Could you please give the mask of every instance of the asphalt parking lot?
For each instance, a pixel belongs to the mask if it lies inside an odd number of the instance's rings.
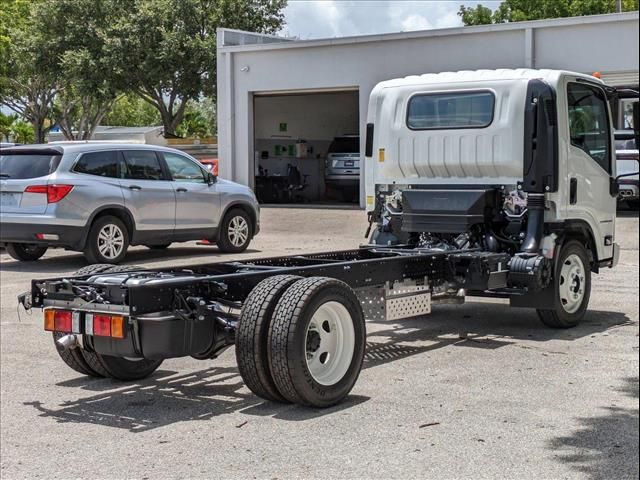
[[[1,312],[1,478],[7,478],[349,478],[638,478],[638,295],[639,287],[638,216],[628,213],[617,220],[617,240],[623,248],[619,267],[594,277],[590,310],[582,326],[566,331],[549,330],[538,321],[534,311],[510,309],[501,302],[469,302],[462,306],[439,306],[430,317],[386,323],[370,323],[365,367],[347,402],[324,411],[263,402],[244,387],[236,369],[233,348],[211,361],[180,359],[166,361],[151,378],[134,384],[82,377],[66,367],[57,356],[50,336],[43,332],[41,313],[18,312],[15,296],[27,289],[31,278],[71,273],[86,263],[80,254],[53,250],[37,263],[19,264],[0,250]],[[355,210],[272,209],[263,209],[262,232],[242,257],[351,248],[361,243],[366,224],[365,213]],[[234,257],[220,255],[215,247],[178,244],[165,251],[151,251],[139,246],[131,251],[126,263],[156,267],[228,260]]]

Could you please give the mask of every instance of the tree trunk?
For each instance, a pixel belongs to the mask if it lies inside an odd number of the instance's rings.
[[[165,98],[162,91],[143,88],[136,92],[142,99],[153,106],[159,111],[163,126],[163,134],[165,138],[174,138],[178,136],[176,131],[184,117],[186,106],[189,98],[180,98],[180,102],[176,104],[177,93],[173,92],[169,95],[169,102],[165,104]]]
[[[44,124],[45,118],[39,118],[35,119],[31,122],[34,129],[34,135],[35,143],[45,143],[46,131]]]

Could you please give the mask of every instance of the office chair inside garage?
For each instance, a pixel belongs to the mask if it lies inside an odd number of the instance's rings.
[[[296,166],[289,164],[287,167],[287,172],[288,184],[286,192],[288,202],[303,202],[303,197],[299,194],[308,187],[307,180],[308,175],[302,175]]]

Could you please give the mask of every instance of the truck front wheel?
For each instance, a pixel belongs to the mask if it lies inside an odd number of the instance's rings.
[[[272,376],[281,395],[290,402],[313,407],[327,407],[338,403],[348,395],[357,380],[362,366],[366,340],[365,322],[361,306],[355,294],[349,286],[339,280],[320,277],[312,277],[296,281],[282,296],[275,310],[269,333],[269,362]]]
[[[545,325],[554,328],[568,328],[576,326],[584,317],[589,303],[591,287],[591,272],[588,253],[583,244],[576,240],[572,240],[564,244],[561,250],[553,281],[556,308],[552,310],[536,310],[540,319]]]

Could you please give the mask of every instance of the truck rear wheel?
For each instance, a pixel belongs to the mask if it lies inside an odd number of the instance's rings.
[[[86,352],[82,347],[78,346],[75,348],[65,349],[57,343],[58,339],[66,335],[65,333],[57,332],[53,332],[53,339],[57,352],[62,360],[72,369],[81,374],[96,377],[105,377],[109,376],[108,374],[95,359],[95,354],[91,352]],[[72,276],[86,276],[105,272],[114,268],[113,264],[92,264],[81,268],[74,272]]]
[[[249,389],[258,396],[270,401],[287,402],[278,390],[270,373],[268,355],[268,336],[273,314],[279,299],[291,284],[300,279],[300,277],[289,275],[280,275],[263,280],[252,290],[243,305],[237,330],[235,346],[237,364],[242,378]]]
[[[91,275],[103,272],[108,269],[112,268],[114,266],[111,264],[92,264],[81,268],[75,272],[74,272],[73,276],[82,276]]]
[[[359,376],[365,351],[366,334],[363,311],[355,294],[347,284],[335,279],[319,277],[313,277],[297,281],[283,294],[275,310],[269,334],[269,360],[271,373],[280,394],[290,402],[313,407],[328,407],[341,401],[349,394]]]
[[[591,287],[591,272],[588,253],[583,244],[578,241],[572,240],[564,244],[561,250],[553,281],[554,293],[556,297],[556,308],[552,310],[536,310],[540,319],[546,326],[554,328],[569,328],[577,326],[585,315],[589,303]]]
[[[80,347],[65,349],[56,342],[59,339],[67,334],[60,332],[53,332],[53,339],[58,354],[65,364],[75,371],[81,374],[96,377],[100,377],[104,376],[99,373],[91,367],[84,357],[82,347]]]
[[[161,364],[163,360],[151,360],[142,358],[138,359],[132,359],[103,355],[93,352],[85,351],[82,352],[91,368],[99,372],[101,375],[123,381],[129,381],[142,379],[147,377],[153,373]]]

